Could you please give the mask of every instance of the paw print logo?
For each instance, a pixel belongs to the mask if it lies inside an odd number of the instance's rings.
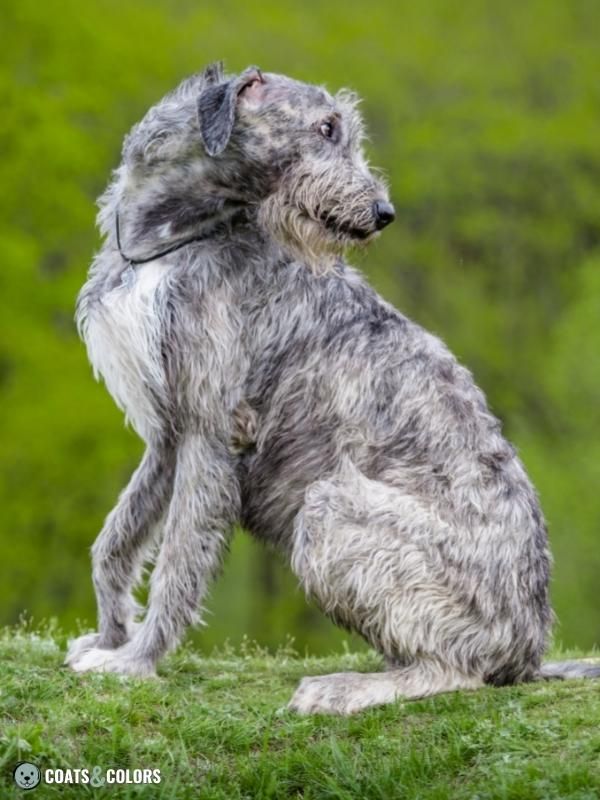
[[[41,773],[39,769],[35,764],[28,762],[20,762],[14,769],[13,775],[15,783],[21,788],[26,790],[35,788],[40,783],[41,777]]]

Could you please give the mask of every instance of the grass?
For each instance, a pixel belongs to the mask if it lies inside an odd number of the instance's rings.
[[[30,760],[42,768],[160,768],[162,777],[160,785],[57,786],[43,783],[30,793],[32,797],[159,798],[303,798],[452,799],[524,798],[590,800],[600,797],[600,693],[597,681],[555,682],[447,695],[375,709],[350,718],[299,717],[283,709],[301,676],[350,669],[378,669],[377,656],[367,653],[303,659],[287,648],[274,655],[250,646],[205,657],[187,646],[166,659],[157,681],[127,681],[111,675],[78,676],[60,667],[67,636],[51,626],[37,631],[23,626],[0,633],[0,797],[15,798],[26,794],[12,782],[12,771],[18,760]]]

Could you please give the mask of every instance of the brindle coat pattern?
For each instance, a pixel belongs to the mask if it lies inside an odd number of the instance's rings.
[[[73,641],[66,661],[77,671],[109,671],[136,676],[153,675],[156,663],[194,621],[237,522],[285,553],[307,593],[338,623],[363,635],[386,659],[389,669],[381,674],[342,674],[303,679],[290,705],[296,710],[347,713],[377,704],[457,689],[530,680],[539,675],[552,617],[548,596],[550,559],[545,526],[534,489],[471,376],[440,341],[388,305],[343,259],[344,247],[372,240],[381,224],[378,208],[390,208],[385,187],[366,164],[361,145],[363,130],[356,98],[250,68],[238,76],[227,76],[217,64],[185,82],[148,112],[125,140],[122,162],[100,203],[99,223],[105,240],[78,300],[77,319],[92,365],[148,447],[143,460],[105,524],[93,548],[93,576],[99,608],[99,631]],[[151,546],[158,548],[147,610],[140,623],[132,594]],[[114,238],[118,212],[123,250],[131,259],[145,259],[181,242],[180,250],[129,268]],[[598,674],[592,667],[554,665],[547,674]]]

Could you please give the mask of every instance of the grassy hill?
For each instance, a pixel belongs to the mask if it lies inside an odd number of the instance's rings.
[[[429,800],[495,799],[592,800],[600,795],[600,695],[598,682],[580,681],[542,683],[441,696],[417,702],[403,702],[348,718],[298,717],[284,708],[301,676],[348,669],[377,670],[379,662],[372,652],[303,659],[287,648],[273,655],[247,645],[236,652],[225,649],[206,657],[188,647],[171,656],[162,667],[158,681],[131,681],[108,675],[79,676],[60,667],[67,636],[52,628],[37,633],[23,628],[4,630],[0,638],[0,658],[4,666],[0,696],[0,793],[3,799],[24,796],[12,781],[12,769],[19,760],[28,760],[44,768],[159,768],[162,779],[159,785],[54,786],[42,783],[30,795],[36,798],[56,797],[216,799],[258,798],[409,799]]]

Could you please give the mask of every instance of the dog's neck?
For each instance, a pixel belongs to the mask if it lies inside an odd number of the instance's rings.
[[[229,191],[217,182],[204,161],[174,167],[170,165],[168,174],[138,175],[130,173],[125,176],[112,208],[112,222],[106,221],[125,258],[133,263],[142,263],[164,252],[174,250],[191,240],[214,239],[222,231],[230,234],[235,226],[248,220],[252,210],[240,192]]]
[[[175,167],[171,164],[167,174],[140,175],[123,167],[112,193],[107,196],[101,215],[101,227],[107,238],[107,246],[120,251],[119,280],[122,271],[129,265],[133,268],[171,253],[184,255],[188,247],[217,248],[220,254],[231,253],[231,263],[254,263],[254,269],[268,261],[271,266],[285,262],[304,260],[303,254],[274,239],[259,223],[259,204],[246,201],[242,180],[233,191],[219,182],[218,178],[204,162],[194,162]],[[245,257],[238,257],[241,249]],[[311,271],[311,266],[307,263],[306,269]]]

